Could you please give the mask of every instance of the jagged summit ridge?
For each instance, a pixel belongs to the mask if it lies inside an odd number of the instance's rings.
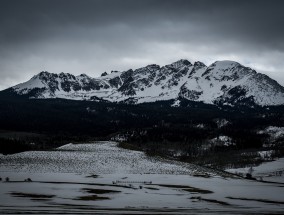
[[[112,102],[127,101],[131,100],[136,103],[151,102],[161,100],[180,99],[184,99],[212,104],[221,104],[234,105],[238,104],[279,105],[284,104],[284,88],[275,81],[265,75],[261,74],[250,68],[233,61],[217,61],[207,67],[204,63],[198,61],[193,63],[185,59],[182,59],[173,63],[163,66],[153,64],[134,70],[130,69],[122,72],[116,71],[112,71],[110,74],[104,73],[101,77],[93,78],[85,74],[76,76],[66,73],[55,74],[44,71],[35,76],[28,81],[10,88],[13,92],[19,95],[26,95],[30,98],[62,98],[80,100],[97,100],[98,98]]]

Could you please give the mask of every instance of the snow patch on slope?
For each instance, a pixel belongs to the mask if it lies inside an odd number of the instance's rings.
[[[270,127],[265,128],[265,129],[258,132],[260,134],[268,134],[273,142],[274,141],[275,141],[281,138],[284,138],[284,127],[268,126]]]
[[[46,86],[41,80],[36,77],[38,76],[34,76],[33,78],[28,81],[17,85],[13,87],[15,90],[16,91],[21,95],[21,94],[25,94],[29,93],[30,90],[37,88],[45,88]]]

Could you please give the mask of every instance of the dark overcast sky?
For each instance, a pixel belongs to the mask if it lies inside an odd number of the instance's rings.
[[[153,63],[163,65],[168,64],[182,58],[192,61],[201,61],[208,65],[217,60],[234,60],[268,75],[284,86],[284,1],[270,0],[263,1],[259,0],[220,1],[214,0],[83,0],[0,0],[0,90],[27,80],[42,70],[46,70],[53,73],[68,72],[76,75],[84,73],[94,77],[99,76],[103,71],[133,69]]]

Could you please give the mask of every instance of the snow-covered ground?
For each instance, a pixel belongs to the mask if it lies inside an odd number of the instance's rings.
[[[110,214],[210,214],[282,214],[284,209],[284,189],[283,184],[275,183],[265,183],[229,177],[223,174],[193,165],[170,161],[158,158],[149,158],[142,153],[118,148],[114,142],[100,142],[92,144],[68,145],[61,147],[57,151],[35,152],[27,152],[0,157],[0,176],[3,180],[0,184],[0,214],[11,213],[56,214],[64,213],[69,214],[89,214],[93,213]],[[31,178],[32,182],[24,182],[26,178]],[[10,182],[4,181],[9,176]]]
[[[218,136],[218,137],[211,139],[210,142],[212,145],[219,146],[228,146],[235,145],[235,144],[232,139],[233,138],[231,138],[227,136]]]
[[[195,165],[188,164],[175,161],[170,161],[165,159],[149,157],[142,152],[123,149],[116,146],[117,142],[97,142],[92,144],[68,144],[53,151],[30,151],[6,156],[1,158],[0,171],[19,172],[35,172],[48,173],[52,172],[63,173],[78,173],[113,174],[120,173],[141,174],[193,174],[208,171],[201,169]]]
[[[284,136],[284,127],[269,126],[269,127],[266,128],[266,129],[259,131],[259,134],[268,134],[272,140],[276,140],[280,138],[283,138]]]
[[[284,138],[284,127],[269,126],[263,130],[258,131],[259,134],[267,134],[269,137],[267,143],[266,143],[262,146],[266,147],[270,147],[276,145],[278,141],[280,142],[284,142],[280,140]]]
[[[284,158],[280,158],[280,159],[274,161],[262,163],[261,165],[254,167],[250,167],[233,169],[229,169],[226,171],[233,173],[240,173],[245,174],[251,172],[252,176],[258,178],[262,177],[261,178],[266,181],[271,181],[284,183]]]

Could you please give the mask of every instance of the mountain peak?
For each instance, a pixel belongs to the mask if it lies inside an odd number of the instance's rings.
[[[84,79],[91,79],[93,78],[84,73],[81,74],[75,77],[81,80]]]
[[[194,67],[201,67],[199,68],[203,67],[207,67],[206,66],[203,62],[197,61],[194,63]]]
[[[145,67],[147,68],[154,69],[158,69],[161,67],[159,65],[155,64],[150,64]]]
[[[181,59],[177,61],[172,63],[173,64],[167,65],[177,69],[184,66],[191,66],[192,65],[191,62],[185,59]]]
[[[112,102],[133,101],[139,103],[182,98],[192,101],[197,101],[212,104],[227,104],[232,105],[248,103],[248,102],[260,105],[277,105],[284,104],[284,88],[275,81],[266,76],[259,73],[234,61],[216,61],[208,67],[200,61],[196,61],[193,66],[187,59],[181,59],[171,64],[161,67],[155,64],[133,70],[132,69],[121,72],[114,72],[101,77],[92,78],[84,74],[77,76],[67,73],[56,74],[43,71],[25,83],[19,84],[11,88],[17,95],[28,95],[29,98],[60,98],[82,100],[91,100],[95,97]]]
[[[90,77],[84,73],[83,73],[78,76],[79,77]]]
[[[34,78],[40,77],[38,78],[48,76],[50,73],[47,71],[41,71],[41,72],[35,75]]]
[[[224,60],[222,61],[217,61],[210,65],[209,67],[213,67],[222,69],[225,68],[225,69],[241,65],[237,62],[228,60]]]
[[[39,73],[32,78],[33,79],[38,79],[42,81],[46,81],[50,80],[50,79],[58,76],[58,74],[47,72],[49,71],[43,71]]]

